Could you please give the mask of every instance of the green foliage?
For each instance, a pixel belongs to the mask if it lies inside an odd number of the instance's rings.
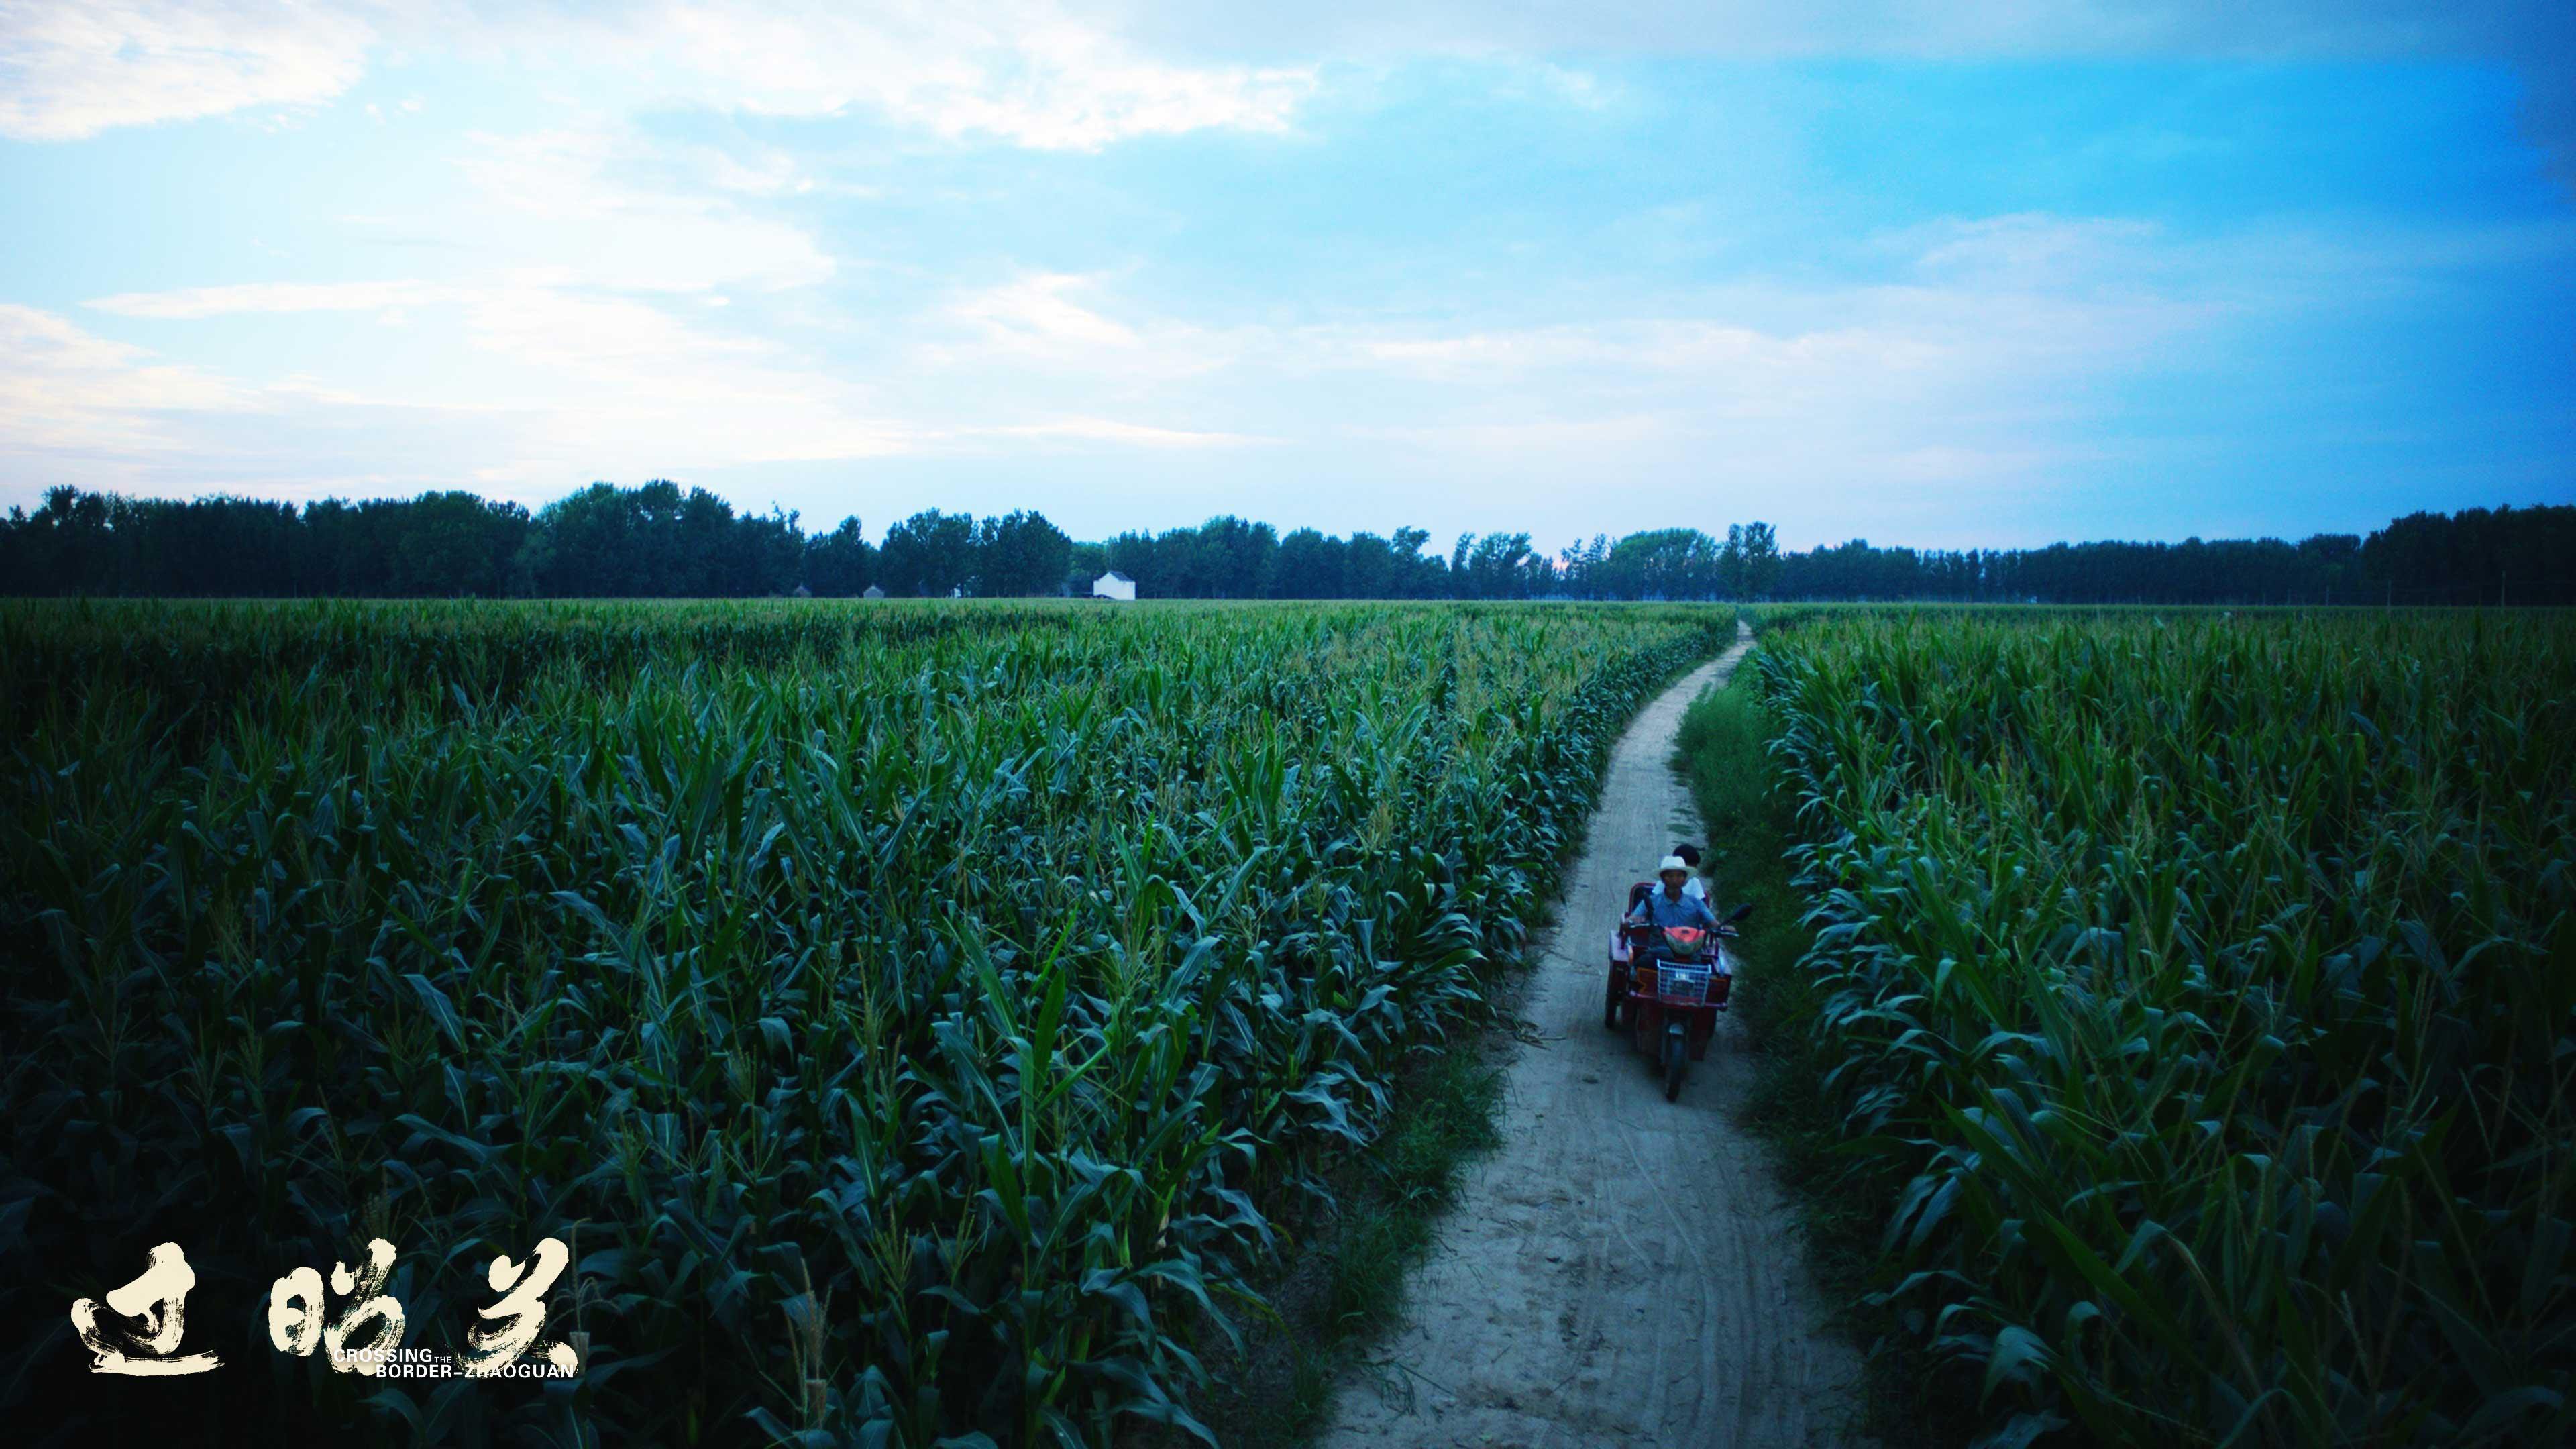
[[[2316,534],[2294,543],[2275,538],[2151,542],[2095,541],[2016,549],[1923,550],[1873,546],[1863,539],[1784,556],[1774,596],[1805,599],[1930,600],[2083,604],[2368,605],[2488,606],[2576,603],[2576,505],[2410,514],[2369,535]]]
[[[1195,528],[1177,528],[1158,534],[1132,530],[1106,541],[1106,566],[1137,580],[1141,596],[1156,598],[1254,599],[1270,597],[1277,579],[1279,540],[1270,524],[1249,522],[1232,515],[1220,515]],[[1437,595],[1438,589],[1411,591],[1418,596]]]
[[[1242,1353],[1218,1357],[1206,1417],[1226,1449],[1282,1449],[1305,1443],[1332,1409],[1334,1385],[1401,1306],[1406,1271],[1433,1243],[1439,1213],[1452,1204],[1461,1171],[1468,1159],[1501,1144],[1494,1121],[1504,1088],[1504,1072],[1481,1052],[1446,1047],[1417,1052],[1390,1089],[1396,1105],[1384,1133],[1330,1174],[1328,1199],[1318,1197],[1282,1227],[1301,1239],[1280,1283],[1264,1292],[1277,1313],[1244,1325]]]
[[[1465,534],[1447,557],[1423,554],[1423,529],[1339,537],[1220,515],[1200,525],[1077,545],[1039,514],[1021,511],[981,520],[927,509],[895,526],[882,552],[862,540],[854,517],[827,534],[804,535],[795,514],[740,515],[714,494],[657,480],[631,490],[600,482],[555,502],[533,521],[522,508],[460,492],[305,506],[219,495],[182,502],[50,490],[33,514],[14,507],[0,522],[0,588],[30,596],[376,596],[737,597],[781,594],[854,595],[880,579],[896,595],[1015,597],[1086,591],[1109,568],[1126,572],[1149,598],[1272,599],[1846,599],[2099,604],[2576,604],[2576,506],[2410,514],[2369,537],[2319,533],[2294,545],[2279,539],[2055,544],[2036,549],[1915,550],[1856,541],[1784,555],[1770,523],[1729,524],[1724,541],[1683,525],[1579,542],[1549,560],[1524,533]]]
[[[1628,534],[1614,541],[1600,534],[1590,544],[1566,550],[1564,557],[1569,590],[1579,595],[1620,598],[1715,597],[1726,584],[1722,545],[1698,529],[1674,526]]]
[[[1072,541],[1041,514],[1017,510],[1008,514],[982,520],[977,533],[975,593],[982,597],[1021,597],[1055,594],[1064,585],[1072,554]]]
[[[1973,1435],[1975,1390],[1904,1339],[1901,1312],[1874,1300],[1882,1223],[1908,1180],[1906,1171],[1881,1159],[1846,1154],[1841,1112],[1817,1086],[1842,1064],[1836,1040],[1815,1029],[1831,995],[1804,966],[1816,932],[1806,917],[1810,904],[1795,882],[1791,851],[1798,837],[1796,801],[1769,754],[1778,723],[1762,704],[1756,671],[1748,667],[1694,702],[1681,725],[1678,757],[1710,837],[1705,870],[1722,909],[1748,903],[1754,909],[1739,941],[1734,1013],[1756,1051],[1753,1081],[1735,1107],[1739,1120],[1770,1143],[1769,1159],[1799,1206],[1806,1268],[1833,1307],[1836,1329],[1877,1350],[1869,1358],[1862,1423],[1888,1449],[1961,1444]]]
[[[524,591],[558,597],[718,597],[785,593],[796,583],[806,548],[793,516],[735,516],[730,504],[706,490],[657,480],[629,490],[602,481],[561,499],[538,513],[525,556],[518,563]],[[398,576],[391,594],[429,592]]]
[[[1771,777],[1765,756],[1771,727],[1758,698],[1740,678],[1733,686],[1705,691],[1684,714],[1676,745],[1709,839],[1702,870],[1723,886],[1748,873],[1754,863],[1743,858],[1744,842],[1759,842]]]
[[[1773,616],[1754,665],[1779,729],[1772,749],[1800,808],[1817,943],[1802,965],[1823,1000],[1812,1030],[1849,1152],[1906,1184],[1884,1225],[1885,1299],[1927,1351],[1973,1371],[1998,1444],[2057,1439],[2168,1444],[2509,1444],[2564,1440],[2576,1351],[2576,1094],[2576,632],[2552,616],[2104,616],[1838,611]]]
[[[1277,1245],[1267,1216],[1384,1132],[1390,1074],[1479,1010],[1493,962],[1519,950],[1627,716],[1663,679],[1715,650],[1732,623],[1712,610],[1399,608],[1152,609],[805,602],[666,606],[0,606],[0,733],[12,786],[0,816],[0,937],[13,1000],[0,1029],[0,1334],[37,1347],[0,1395],[183,1424],[210,1412],[288,1428],[372,1418],[379,1438],[600,1442],[1106,1443],[1121,1425],[1193,1434],[1200,1354]],[[413,1342],[450,1347],[489,1298],[479,1267],[554,1234],[575,1248],[552,1330],[590,1335],[589,1371],[546,1390],[362,1381],[271,1352],[258,1309],[277,1274],[347,1258],[370,1233],[394,1240]],[[188,1333],[228,1366],[155,1395],[90,1394],[62,1322],[70,1299],[124,1282],[158,1241],[183,1243],[197,1276]],[[1425,1170],[1398,1138],[1392,1172]]]
[[[863,539],[861,522],[855,515],[845,518],[831,533],[809,536],[803,544],[802,584],[814,595],[829,597],[851,597],[860,595],[875,581],[878,551]]]

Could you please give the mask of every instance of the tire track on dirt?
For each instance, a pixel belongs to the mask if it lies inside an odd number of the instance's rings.
[[[1472,1165],[1430,1257],[1409,1277],[1404,1320],[1366,1366],[1340,1384],[1323,1449],[1458,1445],[1473,1449],[1574,1449],[1578,1446],[1740,1446],[1751,1449],[1855,1442],[1858,1356],[1832,1333],[1804,1278],[1793,1214],[1757,1143],[1730,1115],[1751,1078],[1740,1029],[1729,1019],[1675,1104],[1664,1102],[1655,1065],[1600,1025],[1606,941],[1631,882],[1645,877],[1673,841],[1700,835],[1686,789],[1668,767],[1688,701],[1730,673],[1749,645],[1742,642],[1647,705],[1619,743],[1556,925],[1542,939],[1522,1005],[1540,1040],[1509,1047],[1501,1148]]]

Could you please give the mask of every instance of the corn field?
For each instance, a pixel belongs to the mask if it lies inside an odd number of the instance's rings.
[[[2576,1430],[2576,1229],[2576,625],[2553,615],[2035,614],[1783,609],[1755,657],[1782,783],[1800,803],[1799,861],[1820,934],[1803,966],[1825,995],[1816,1033],[1851,1153],[1893,1185],[1882,1300],[1932,1357],[1966,1371],[1985,1404],[1990,1444],[2425,1445],[2561,1443]]]
[[[1656,687],[1733,635],[1733,614],[1693,608],[869,606],[784,602],[669,606],[0,604],[0,937],[11,993],[0,1035],[0,1331],[32,1351],[0,1371],[0,1408],[22,1427],[97,1428],[154,1412],[270,1426],[371,1424],[368,1442],[1102,1444],[1135,1429],[1187,1441],[1203,1351],[1256,1308],[1246,1284],[1288,1245],[1272,1221],[1386,1119],[1390,1072],[1478,1011],[1491,973],[1535,924],[1623,722]],[[547,1331],[589,1345],[581,1375],[540,1385],[387,1383],[272,1351],[259,1309],[278,1274],[345,1258],[378,1234],[400,1249],[391,1281],[415,1343],[450,1344],[475,1322],[481,1263],[555,1235],[573,1249]],[[64,1310],[132,1277],[161,1240],[179,1241],[196,1273],[187,1346],[221,1351],[222,1371],[137,1392],[89,1374]]]

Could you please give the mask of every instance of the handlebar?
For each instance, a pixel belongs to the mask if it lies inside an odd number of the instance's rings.
[[[1664,928],[1645,923],[1623,922],[1623,930],[1629,933],[1632,940],[1643,938],[1645,949],[1660,958],[1686,964],[1704,963],[1717,954],[1714,943],[1720,939],[1733,939],[1739,934],[1733,926],[1723,924],[1705,932],[1698,949],[1687,954],[1669,949],[1667,935]]]
[[[1652,932],[1659,937],[1664,934],[1665,928],[1646,922],[1640,922],[1623,916],[1619,929],[1633,936]],[[1713,937],[1736,938],[1740,936],[1740,930],[1729,920],[1706,930],[1705,934]]]

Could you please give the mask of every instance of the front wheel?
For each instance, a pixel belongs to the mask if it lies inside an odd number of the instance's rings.
[[[1610,971],[1605,991],[1605,1003],[1603,1019],[1605,1028],[1614,1032],[1620,1029],[1620,1007],[1624,992],[1619,968],[1614,965]]]
[[[1664,1093],[1668,1101],[1677,1100],[1689,1063],[1687,1043],[1683,1034],[1676,1032],[1667,1034],[1663,1051]]]

